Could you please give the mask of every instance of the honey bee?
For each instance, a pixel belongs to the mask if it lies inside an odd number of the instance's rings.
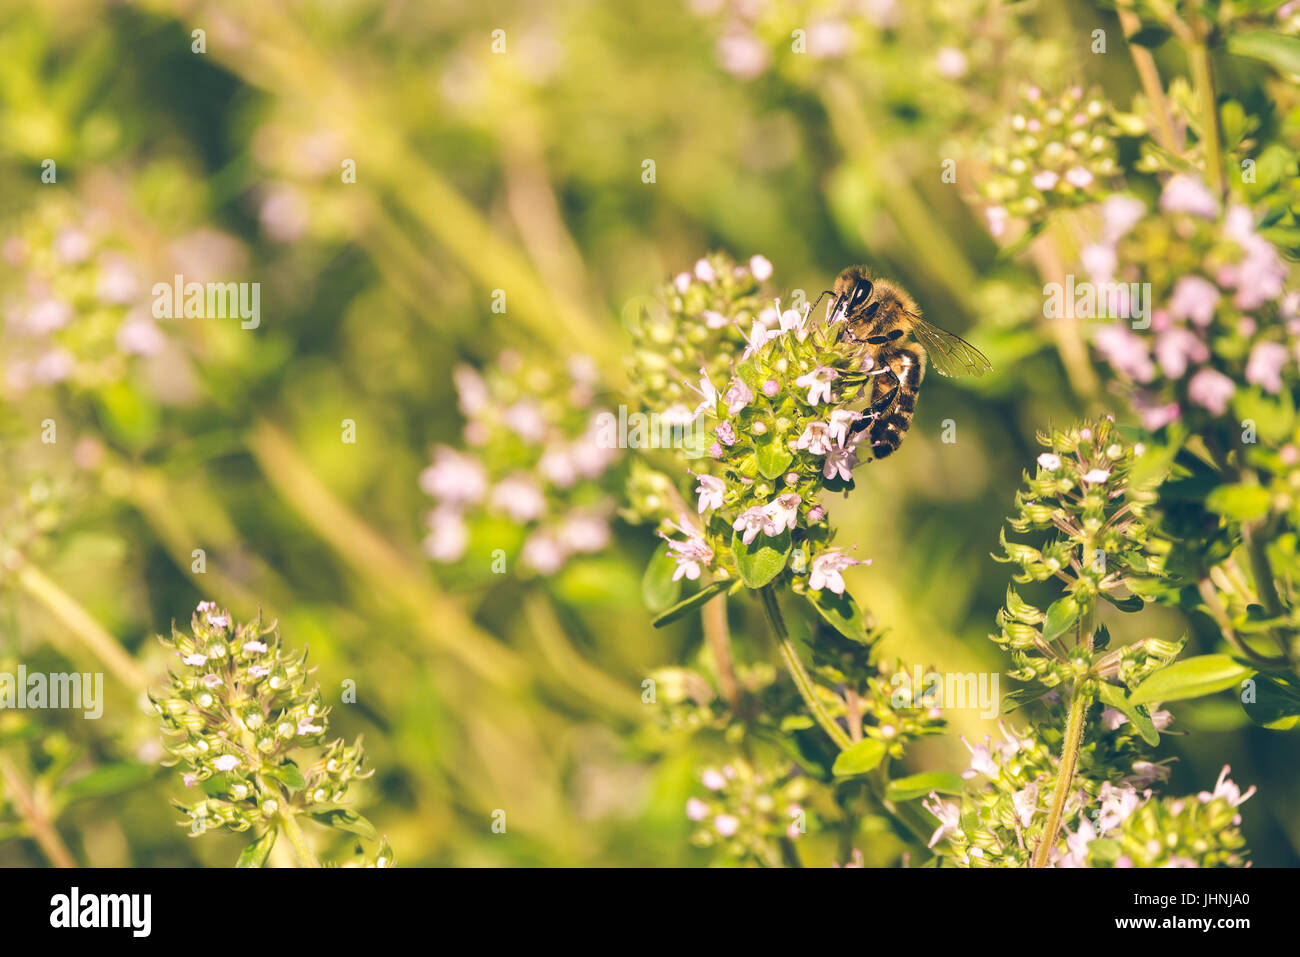
[[[854,427],[855,431],[868,430],[875,458],[887,457],[899,448],[912,420],[919,388],[928,360],[944,376],[972,375],[981,376],[993,368],[987,357],[968,342],[924,320],[912,296],[892,282],[871,279],[865,266],[851,266],[842,271],[825,295],[833,295],[827,318],[833,329],[838,324],[837,339],[858,345],[859,369],[873,377],[869,411]]]

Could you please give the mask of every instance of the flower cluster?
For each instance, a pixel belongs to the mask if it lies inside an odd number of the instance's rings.
[[[663,531],[683,576],[696,580],[706,568],[718,577],[740,577],[749,587],[762,587],[786,572],[795,589],[844,595],[843,570],[861,561],[830,545],[831,533],[825,507],[817,500],[822,490],[844,491],[853,487],[852,472],[870,453],[859,454],[869,416],[848,406],[863,397],[871,377],[870,359],[861,358],[839,340],[840,320],[811,317],[810,308],[781,310],[778,301],[771,310],[754,317],[738,354],[729,357],[725,379],[702,369],[695,389],[699,401],[689,415],[706,426],[712,438],[705,469],[695,473],[696,515],[685,514]]]
[[[700,259],[690,272],[681,272],[652,299],[630,305],[625,322],[636,344],[627,364],[633,392],[643,411],[660,415],[669,427],[688,425],[694,420],[693,410],[700,398],[690,392],[685,383],[702,370],[704,375],[721,378],[729,372],[731,352],[745,341],[745,333],[757,321],[766,328],[777,320],[772,304],[760,298],[760,285],[772,276],[772,263],[756,254],[745,264],[737,264],[725,254],[715,253]]]
[[[432,463],[420,474],[420,488],[435,499],[423,548],[431,559],[445,563],[461,561],[473,545],[482,546],[483,568],[497,549],[520,559],[528,571],[547,575],[558,570],[573,556],[601,551],[609,543],[612,506],[601,480],[618,455],[619,444],[609,423],[614,417],[595,408],[596,372],[589,360],[575,356],[562,373],[528,363],[520,354],[507,350],[485,374],[463,365],[453,372],[461,411],[465,418],[463,450],[444,445],[434,449]]]
[[[797,840],[809,830],[809,812],[802,806],[809,793],[809,782],[805,777],[788,773],[777,767],[758,767],[737,756],[720,769],[707,768],[700,777],[707,793],[690,798],[686,805],[686,816],[698,825],[692,837],[693,843],[701,847],[718,847],[728,859],[740,863],[756,863],[767,866],[779,866],[787,860],[789,852],[782,847],[785,842]]]
[[[1241,821],[1234,809],[1254,793],[1254,787],[1243,793],[1222,773],[1214,791],[1183,799],[1155,797],[1152,787],[1170,776],[1167,766],[1151,762],[1139,734],[1112,709],[1101,709],[1092,736],[1079,752],[1079,766],[1064,804],[1064,828],[1048,855],[1048,866],[1081,867],[1241,866],[1243,842],[1236,827]],[[932,848],[944,841],[953,863],[974,867],[1019,867],[1027,865],[1042,836],[1059,764],[1060,730],[1052,724],[1064,714],[1060,700],[1053,695],[1047,703],[1047,719],[1035,729],[1015,730],[1000,722],[1001,742],[988,737],[980,744],[966,744],[971,753],[962,794],[951,800],[933,792],[923,804],[938,823],[930,841]],[[1168,712],[1157,712],[1153,717],[1162,728],[1173,720]]]
[[[1038,457],[1036,475],[1025,475],[1026,487],[1016,495],[1017,514],[1008,522],[1019,533],[1037,533],[1041,539],[1035,546],[1007,540],[1005,530],[1000,536],[1005,555],[997,560],[1020,565],[1017,583],[1059,581],[1066,593],[1043,611],[1023,600],[1014,589],[1008,589],[1006,605],[998,614],[1000,633],[991,639],[1012,653],[1017,669],[1011,676],[1051,687],[1094,669],[1104,679],[1135,683],[1175,655],[1179,646],[1150,638],[1125,648],[1103,652],[1079,637],[1091,637],[1098,600],[1104,600],[1127,612],[1140,609],[1144,602],[1133,591],[1161,574],[1162,548],[1153,539],[1147,513],[1155,495],[1129,481],[1136,458],[1145,450],[1128,442],[1108,417],[1088,424],[1038,437],[1051,450]]]
[[[203,791],[203,799],[175,805],[186,813],[192,836],[219,827],[241,832],[252,828],[274,830],[295,814],[313,815],[327,824],[346,817],[358,833],[362,818],[340,807],[352,783],[374,772],[361,770],[363,754],[360,742],[327,741],[328,709],[306,666],[306,652],[285,652],[276,626],[263,627],[260,620],[239,623],[212,602],[200,602],[193,616],[189,635],[173,629],[171,638],[159,638],[181,664],[160,696],[149,696],[162,721],[168,750],[175,762],[184,765],[184,785]]]
[[[1199,179],[1179,173],[1165,183],[1157,211],[1149,213],[1138,199],[1115,197],[1103,204],[1104,236],[1085,249],[1083,258],[1094,284],[1109,284],[1118,297],[1109,315],[1134,316],[1127,290],[1142,282],[1149,290],[1149,329],[1136,330],[1128,319],[1096,327],[1092,341],[1119,379],[1133,387],[1132,401],[1146,429],[1154,431],[1182,419],[1193,429],[1202,421],[1225,416],[1237,394],[1252,389],[1275,396],[1296,379],[1300,344],[1300,293],[1285,290],[1289,270],[1274,246],[1260,234],[1255,214],[1244,204],[1222,205]]]
[[[86,389],[122,378],[129,357],[161,353],[166,344],[164,335],[149,312],[143,264],[137,260],[126,237],[120,234],[106,209],[80,210],[63,198],[42,203],[27,213],[0,242],[0,256],[11,279],[3,286],[3,325],[0,331],[4,364],[0,371],[0,389],[13,396],[66,381]]]
[[[1012,115],[997,144],[988,147],[987,160],[992,169],[989,178],[982,183],[982,192],[988,204],[985,213],[990,231],[996,237],[1004,235],[1010,216],[1037,222],[1054,209],[1077,206],[1094,201],[1109,188],[1118,175],[1116,137],[1120,132],[1110,106],[1095,93],[1074,85],[1055,98],[1046,96],[1038,87],[1030,86],[1023,91],[1021,104]]]

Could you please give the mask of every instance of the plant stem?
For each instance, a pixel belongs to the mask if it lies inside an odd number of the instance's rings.
[[[1211,187],[1217,197],[1222,198],[1225,191],[1225,183],[1221,152],[1221,142],[1210,54],[1209,28],[1198,14],[1192,21],[1195,41],[1187,49],[1194,85],[1199,95],[1202,118],[1202,132],[1205,150],[1205,164]]]
[[[136,692],[144,690],[148,683],[147,673],[121,646],[115,637],[105,630],[82,606],[35,566],[23,561],[16,574],[17,581],[27,593],[46,607],[79,641],[102,661],[125,686]]]
[[[739,700],[739,688],[730,649],[730,639],[726,606],[727,595],[723,594],[708,602],[701,610],[702,626],[713,657],[723,696],[733,711],[737,711]]]
[[[32,790],[27,784],[21,772],[8,755],[0,754],[0,778],[4,781],[17,809],[31,830],[33,838],[54,866],[61,868],[76,868],[76,862]]]
[[[1063,808],[1074,775],[1084,730],[1084,721],[1091,696],[1086,694],[1076,684],[1068,715],[1065,736],[1056,786],[1044,834],[1034,854],[1031,866],[1035,868],[1046,867],[1050,850],[1055,844],[1060,827]]]
[[[1154,136],[1160,146],[1171,152],[1177,152],[1179,148],[1162,86],[1153,56],[1149,49],[1127,41],[1141,29],[1140,18],[1130,9],[1120,7],[1116,11],[1145,94],[1150,102],[1157,122]]]
[[[774,590],[770,584],[759,590],[760,598],[770,625],[776,635],[785,664],[801,695],[818,723],[841,750],[851,748],[852,742],[848,735],[831,717],[817,697],[812,681],[800,661],[786,628]]]
[[[295,813],[287,803],[283,803],[280,816],[284,826],[284,832],[302,867],[319,868],[321,865],[309,847],[297,823]]]

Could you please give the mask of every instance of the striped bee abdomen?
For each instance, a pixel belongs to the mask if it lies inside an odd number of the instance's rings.
[[[887,457],[899,448],[912,420],[924,367],[924,354],[920,347],[911,342],[901,346],[885,360],[895,374],[878,376],[873,392],[872,408],[875,415],[869,433],[875,458]]]

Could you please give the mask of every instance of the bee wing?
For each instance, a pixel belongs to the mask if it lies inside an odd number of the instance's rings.
[[[967,375],[981,376],[992,369],[991,361],[975,347],[963,339],[936,326],[921,318],[911,314],[915,320],[912,331],[913,336],[925,349],[934,367],[942,374],[949,377]]]

